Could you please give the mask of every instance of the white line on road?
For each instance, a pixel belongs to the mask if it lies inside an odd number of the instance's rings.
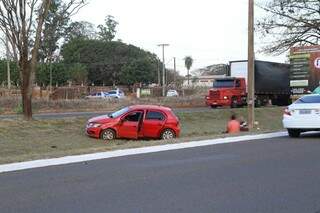
[[[269,133],[263,134],[232,137],[213,139],[181,143],[154,146],[138,148],[111,151],[89,154],[62,157],[58,158],[46,159],[30,161],[0,165],[0,173],[16,171],[29,169],[68,164],[96,160],[125,156],[141,154],[173,150],[205,146],[218,144],[231,143],[243,141],[251,141],[261,139],[265,139],[286,136],[288,132],[277,132],[273,133]]]

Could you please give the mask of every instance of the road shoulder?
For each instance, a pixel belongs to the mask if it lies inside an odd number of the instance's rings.
[[[205,140],[179,143],[153,146],[148,147],[136,148],[103,152],[88,154],[69,156],[62,157],[49,159],[45,159],[30,161],[15,163],[6,164],[0,165],[0,173],[17,171],[22,170],[52,166],[62,165],[74,163],[77,163],[95,160],[105,159],[124,156],[143,154],[150,153],[182,149],[212,145],[230,143],[245,141],[254,141],[260,139],[264,139],[287,136],[287,132],[273,132],[275,133],[270,133],[251,135],[239,136],[222,138]]]

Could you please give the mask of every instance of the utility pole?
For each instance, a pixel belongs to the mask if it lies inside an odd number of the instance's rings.
[[[50,86],[49,89],[51,95],[52,91],[52,79],[53,81],[52,76],[52,60],[50,59],[49,69],[50,73],[50,80],[49,78],[50,83],[49,81]]]
[[[7,83],[9,84],[7,84],[9,91],[11,88],[11,78],[10,67],[9,52],[9,44],[8,35],[6,35],[6,52],[7,68]]]
[[[162,84],[162,95],[165,96],[166,84],[165,75],[166,77],[165,72],[165,57],[164,48],[167,46],[169,46],[169,44],[160,44],[157,46],[161,46],[162,48],[162,55],[163,59],[162,63],[163,61],[162,72],[163,81]]]
[[[158,86],[162,85],[161,84],[160,68],[160,60],[157,59],[157,70],[158,82]]]
[[[248,93],[247,99],[248,105],[248,126],[251,130],[254,126],[254,122],[255,118],[254,113],[255,98],[254,91],[254,0],[249,0],[248,21],[248,83],[247,87]]]
[[[173,58],[174,62],[174,67],[173,80],[175,86],[176,84],[176,57]]]

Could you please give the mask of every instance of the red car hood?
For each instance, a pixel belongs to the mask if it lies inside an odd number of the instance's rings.
[[[100,116],[94,117],[88,120],[88,123],[94,122],[95,123],[107,123],[115,120],[113,119],[115,118],[111,118],[107,115],[104,115]]]

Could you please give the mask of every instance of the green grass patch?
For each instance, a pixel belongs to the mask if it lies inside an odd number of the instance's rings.
[[[180,120],[182,129],[180,138],[172,141],[148,140],[116,140],[108,142],[87,137],[84,132],[84,128],[87,118],[77,118],[59,119],[26,121],[14,119],[4,119],[0,121],[0,164],[21,161],[55,157],[112,150],[157,145],[168,143],[186,142],[188,141],[205,139],[217,137],[225,137],[226,135],[222,133],[231,114],[235,113],[239,116],[244,116],[246,119],[246,108],[238,109],[214,109],[208,112],[198,112],[176,113]],[[268,108],[260,108],[256,109],[256,120],[258,124],[254,132],[268,132],[282,129],[281,119],[282,117],[282,108],[278,107],[272,107]]]

